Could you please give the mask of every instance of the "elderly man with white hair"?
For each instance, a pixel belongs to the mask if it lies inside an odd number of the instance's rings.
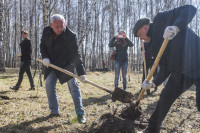
[[[51,16],[50,22],[50,26],[48,26],[44,28],[41,40],[40,48],[43,61],[44,65],[46,66],[45,69],[44,77],[46,80],[46,91],[48,99],[49,107],[51,111],[50,116],[60,116],[58,98],[57,100],[56,87],[57,79],[59,80],[61,84],[65,83],[67,82],[69,90],[72,96],[75,107],[75,110],[78,117],[78,121],[81,123],[86,123],[86,119],[84,115],[84,112],[82,102],[81,92],[76,79],[52,68],[48,67],[50,63],[67,70],[73,73],[77,72],[77,74],[81,77],[81,81],[84,82],[86,81],[86,74],[81,57],[78,51],[78,48],[76,34],[71,31],[66,25],[65,19],[62,15],[58,14],[55,14]]]

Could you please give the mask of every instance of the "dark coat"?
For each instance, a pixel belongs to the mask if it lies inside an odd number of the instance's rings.
[[[116,50],[117,54],[115,56],[115,60],[123,62],[128,60],[128,56],[127,51],[128,47],[132,47],[133,45],[133,44],[128,38],[122,39],[117,39],[114,37],[113,37],[110,42],[109,45],[109,47],[116,47]]]
[[[26,38],[23,40],[22,41],[20,44],[21,50],[21,55],[22,53],[21,57],[21,61],[30,61],[31,60],[31,56],[32,52],[31,42],[29,38]]]
[[[159,64],[160,68],[160,70],[156,77],[155,77],[153,81],[156,85],[160,85],[169,75],[173,76],[177,83],[180,83],[181,74],[185,74],[188,77],[192,79],[196,79],[200,77],[200,38],[189,28],[187,26],[192,20],[194,16],[196,13],[196,8],[193,6],[189,5],[185,5],[170,11],[162,12],[157,14],[153,21],[154,22],[150,24],[149,30],[147,34],[151,38],[150,45],[150,51],[153,56],[156,57],[163,42],[163,35],[164,31],[167,26],[176,26],[179,28],[180,32],[171,40],[170,40],[162,57]]]
[[[69,30],[67,26],[66,28],[60,36],[55,40],[53,38],[53,34],[54,32],[52,28],[49,27],[51,26],[48,26],[44,28],[41,40],[40,48],[41,52],[42,58],[49,58],[51,63],[57,66],[65,69],[73,73],[76,71],[79,76],[81,75],[85,75],[85,70],[83,66],[83,61],[82,63],[81,57],[78,51],[78,48],[76,34],[75,34],[70,30]],[[67,75],[52,68],[49,67],[45,69],[44,79],[45,77],[45,80],[48,75],[52,70],[55,71],[60,82],[62,84],[66,82],[72,78],[72,77]]]

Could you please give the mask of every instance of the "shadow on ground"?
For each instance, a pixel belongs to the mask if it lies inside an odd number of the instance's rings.
[[[0,79],[4,79],[16,77],[17,76],[13,76],[9,75],[11,76],[0,76]]]
[[[86,106],[93,105],[91,104],[105,105],[107,104],[107,100],[111,99],[111,95],[109,94],[106,95],[101,97],[95,98],[96,97],[91,97],[87,99],[83,99],[82,102],[83,100],[83,105]]]
[[[38,123],[45,121],[51,118],[52,117],[47,116],[45,117],[39,117],[35,119],[30,121],[26,121],[19,124],[13,125],[14,124],[9,124],[5,126],[1,127],[0,128],[0,132],[5,133],[9,133],[7,132],[11,133],[22,132],[28,132],[26,133],[30,132],[34,133],[43,132],[48,132],[49,130],[57,128],[61,126],[61,125],[45,126],[37,128],[30,127],[31,124]]]

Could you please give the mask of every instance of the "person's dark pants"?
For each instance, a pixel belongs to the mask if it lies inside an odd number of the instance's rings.
[[[148,76],[148,72],[149,68],[150,70],[154,62],[153,60],[146,60],[146,72],[147,70],[146,74],[147,74],[146,76]],[[143,71],[142,82],[145,80],[145,75],[144,62],[143,63]],[[153,75],[153,77],[155,77],[157,73],[157,67]],[[147,93],[150,93],[150,91],[148,88]],[[157,88],[156,86],[155,91]],[[147,78],[148,77],[146,77],[146,78]],[[142,88],[141,89],[142,91]]]
[[[149,122],[148,128],[147,128],[150,132],[151,133],[159,133],[162,122],[166,116],[170,108],[176,99],[183,93],[190,88],[193,84],[197,84],[198,86],[197,88],[199,92],[200,86],[199,87],[200,82],[200,78],[195,80],[191,79],[187,77],[183,74],[181,76],[181,81],[178,83],[177,83],[175,78],[171,78],[174,76],[172,75],[170,76],[168,81],[164,89],[162,90],[159,101],[158,102],[155,110],[151,116]]]
[[[16,85],[17,88],[19,88],[23,79],[23,76],[26,71],[30,84],[31,88],[35,87],[34,86],[34,84],[30,69],[31,61],[21,61],[21,65],[20,68],[18,81]]]
[[[195,82],[196,90],[196,105],[199,112],[200,112],[200,81],[196,81],[198,82]]]

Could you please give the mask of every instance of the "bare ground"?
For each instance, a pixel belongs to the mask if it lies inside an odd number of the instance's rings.
[[[1,73],[0,76],[0,133],[36,133],[40,132],[59,133],[68,132],[72,133],[81,132],[88,132],[95,128],[94,125],[101,127],[100,119],[103,115],[108,114],[118,113],[124,108],[129,105],[119,102],[112,103],[111,99],[111,95],[104,91],[94,87],[90,85],[84,84],[79,82],[82,94],[83,102],[87,120],[87,124],[79,124],[77,120],[72,99],[67,87],[67,84],[60,85],[58,82],[57,86],[57,90],[60,106],[60,111],[61,117],[48,118],[49,111],[45,88],[39,86],[39,79],[38,81],[39,74],[34,79],[36,86],[36,91],[28,91],[30,86],[26,74],[21,86],[20,90],[16,92],[9,89],[9,86],[13,86],[17,82],[18,76],[18,69],[6,69],[6,73]],[[195,100],[196,98],[195,93],[195,89],[191,89],[185,93],[175,102],[163,123],[161,132],[165,133],[172,132],[183,133],[181,132],[200,133],[200,117],[197,112]],[[149,96],[145,95],[141,101],[140,105],[142,109],[142,118],[144,121],[149,118],[156,106],[156,103],[159,98],[160,92],[162,89],[161,85],[157,91],[152,90],[153,93]],[[108,72],[105,73],[101,72],[88,72],[87,76],[88,80],[92,81],[109,89],[114,90],[113,82],[114,78],[114,72]],[[132,72],[130,77],[130,81],[128,81],[128,86],[127,91],[133,93],[137,98],[139,93],[141,82],[141,75],[134,72]],[[140,129],[135,125],[134,127],[136,130],[141,130],[141,126]],[[120,87],[122,87],[122,84],[120,80]],[[122,130],[117,132],[123,132]],[[44,81],[43,84],[44,87]]]

